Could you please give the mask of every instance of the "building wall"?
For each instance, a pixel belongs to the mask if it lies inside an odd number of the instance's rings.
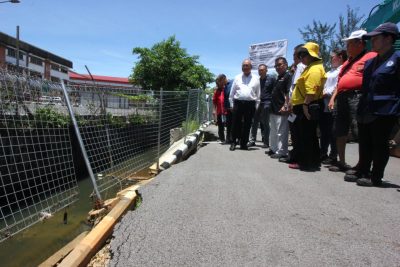
[[[50,62],[47,58],[44,62],[44,78],[50,80]]]
[[[1,45],[0,46],[0,67],[4,67],[6,62],[6,47]]]
[[[68,67],[51,61],[47,59],[42,58],[36,55],[27,53],[26,51],[20,50],[20,53],[24,55],[19,60],[19,66],[27,70],[29,75],[32,70],[35,74],[40,73],[41,78],[52,80],[64,80],[69,81],[68,71]],[[11,46],[0,46],[0,64],[7,65],[7,64],[16,65],[17,61],[16,56],[16,48]],[[42,62],[41,65],[36,63],[32,63],[32,57],[38,59]],[[58,70],[54,70],[51,68],[52,64],[58,66]],[[61,67],[65,71],[63,72],[61,71]],[[10,48],[13,52],[8,51]],[[10,55],[12,54],[16,57]]]

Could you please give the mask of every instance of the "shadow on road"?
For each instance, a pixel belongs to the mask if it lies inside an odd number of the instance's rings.
[[[381,186],[382,188],[400,188],[400,187],[399,185],[388,182],[383,182]],[[400,191],[399,189],[397,190]]]

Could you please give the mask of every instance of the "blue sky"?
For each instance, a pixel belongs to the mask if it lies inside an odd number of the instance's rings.
[[[317,0],[303,1],[289,0],[285,1],[237,0],[201,0],[197,1],[185,0],[166,0],[140,1],[116,0],[112,1],[92,0],[79,1],[75,0],[21,0],[20,4],[0,4],[0,31],[15,37],[16,25],[20,25],[20,36],[22,40],[72,61],[74,66],[73,70],[86,74],[85,65],[89,67],[92,74],[122,77],[128,77],[137,58],[132,53],[133,47],[148,47],[173,35],[181,42],[181,46],[187,49],[188,53],[200,56],[200,62],[215,74],[224,73],[230,78],[241,72],[241,61],[248,56],[249,45],[273,40],[288,39],[288,49],[287,56],[290,63],[293,47],[302,42],[298,29],[311,23],[313,19],[329,23],[336,23],[340,14],[345,14],[347,5],[353,8],[359,8],[359,14],[368,15],[372,7],[382,2],[378,0],[339,0],[331,1]]]

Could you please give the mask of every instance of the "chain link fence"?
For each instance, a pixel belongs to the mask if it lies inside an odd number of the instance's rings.
[[[0,172],[0,237],[1,241],[13,234],[49,216],[53,213],[71,204],[77,199],[78,191],[72,154],[70,133],[66,107],[60,104],[50,105],[50,98],[60,99],[59,89],[51,84],[23,76],[0,72]]]
[[[116,192],[136,182],[141,171],[159,160],[160,155],[168,149],[172,143],[197,130],[202,122],[209,120],[211,111],[206,95],[201,90],[175,91],[140,91],[131,89],[93,85],[65,85],[0,71],[0,211],[0,242],[5,239],[75,202],[80,194],[77,184],[77,173],[86,168],[92,179],[95,199],[102,200],[114,196]]]

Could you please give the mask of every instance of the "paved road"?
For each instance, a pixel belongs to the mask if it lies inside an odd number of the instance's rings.
[[[111,245],[112,255],[111,266],[400,266],[400,192],[396,189],[400,183],[400,159],[391,157],[385,175],[390,182],[386,188],[367,188],[343,181],[343,174],[329,172],[325,167],[319,172],[305,172],[289,169],[287,165],[268,158],[259,146],[250,151],[230,151],[228,146],[210,142],[189,159],[163,172],[152,182],[142,188],[143,202],[139,209],[128,213],[116,227]],[[351,143],[348,147],[348,162],[354,165],[356,161],[357,145]],[[209,127],[208,131],[216,132],[215,127]]]

